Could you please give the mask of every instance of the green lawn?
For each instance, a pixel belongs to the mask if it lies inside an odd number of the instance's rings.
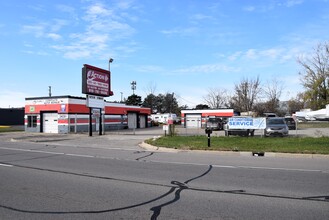
[[[252,152],[256,151],[269,152],[294,153],[311,154],[329,154],[329,137],[321,137],[317,138],[307,137],[272,137],[268,138],[256,137],[241,137],[237,136],[227,137],[211,137],[211,146],[208,148],[208,140],[206,135],[202,136],[176,136],[170,137],[168,136],[159,138],[154,140],[150,139],[146,141],[149,144],[160,147],[164,147],[180,149],[199,150],[233,151],[247,151]]]
[[[0,132],[10,132],[19,131],[23,131],[23,129],[21,128],[16,127],[18,126],[6,126],[0,125]]]

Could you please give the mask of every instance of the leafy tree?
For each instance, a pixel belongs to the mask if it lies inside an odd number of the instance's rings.
[[[145,107],[151,108],[151,112],[154,113],[156,113],[157,105],[157,96],[156,96],[153,94],[149,94],[144,100],[142,105]]]
[[[196,105],[195,109],[197,110],[208,109],[209,109],[209,106],[204,104],[200,104]]]
[[[142,103],[141,98],[142,97],[135,94],[134,94],[130,96],[129,95],[126,101],[125,99],[125,103],[128,105],[133,105],[140,106]]]
[[[302,66],[303,70],[299,73],[300,75],[302,84],[306,90],[305,97],[308,103],[310,108],[314,109],[318,109],[323,108],[329,103],[329,42],[326,43],[318,44],[317,48],[314,50],[314,54],[309,58],[305,58],[301,57],[298,59],[298,63]]]
[[[162,112],[164,113],[166,112],[179,114],[180,110],[178,106],[178,103],[175,97],[174,98],[174,93],[170,94],[171,93],[167,93],[163,96],[162,107]]]
[[[166,113],[165,110],[164,106],[163,108],[164,104],[164,96],[163,94],[159,94],[156,96],[155,103],[155,108],[154,112],[157,113]]]
[[[189,108],[186,104],[179,107],[179,109],[180,111],[184,109],[188,109]]]
[[[174,93],[167,93],[165,94],[160,94],[156,96],[151,94],[150,94],[144,99],[143,106],[152,108],[152,113],[174,113],[178,115],[180,115],[181,108],[178,105],[177,99],[175,98]]]

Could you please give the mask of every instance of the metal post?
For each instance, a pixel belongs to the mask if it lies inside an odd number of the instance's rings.
[[[105,135],[105,111],[104,109],[104,114],[102,114],[102,118],[103,124],[102,122],[103,127],[102,125],[102,132],[103,130],[102,134]]]
[[[99,135],[102,135],[102,109],[100,108],[99,124]]]
[[[135,136],[135,132],[137,121],[137,115],[135,115],[134,118],[133,133]]]
[[[89,107],[89,136],[92,136],[92,109],[93,108]]]
[[[75,123],[74,128],[75,133],[77,133],[77,114],[75,114],[75,121],[74,119]]]

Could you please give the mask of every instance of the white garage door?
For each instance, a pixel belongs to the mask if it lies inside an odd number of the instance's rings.
[[[201,115],[186,115],[186,128],[200,128],[201,126]]]
[[[58,133],[58,113],[43,113],[43,132],[46,133]]]
[[[146,119],[145,121],[146,117],[143,115],[141,115],[140,118],[140,128],[145,128],[146,126]]]
[[[137,114],[135,113],[128,113],[128,128],[132,129],[133,128],[137,128]]]

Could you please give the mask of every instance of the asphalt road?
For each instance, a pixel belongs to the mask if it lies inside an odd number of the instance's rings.
[[[67,136],[40,136],[30,135],[15,142],[8,136],[0,134],[0,219],[329,219],[329,158],[254,157],[227,155],[211,152],[172,152],[148,151],[137,146],[144,138],[157,135],[151,131],[150,133],[122,134],[113,133],[103,136],[88,137],[81,135],[67,137]]]

